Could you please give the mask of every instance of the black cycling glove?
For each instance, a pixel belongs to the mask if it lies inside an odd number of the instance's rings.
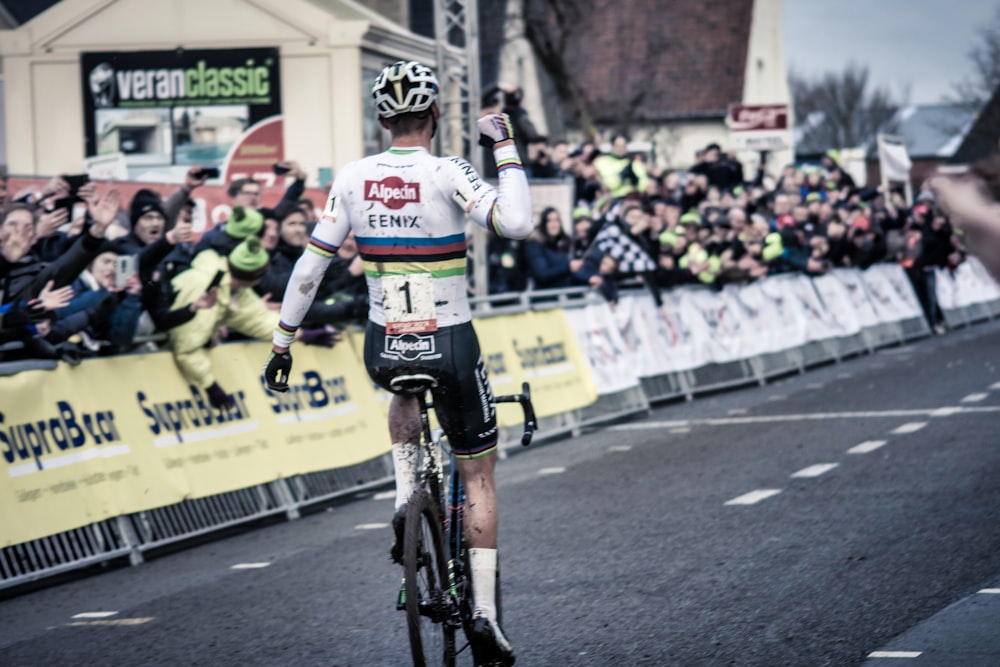
[[[215,408],[227,411],[235,407],[233,400],[218,383],[214,383],[206,389],[206,391],[210,404]]]
[[[267,387],[272,390],[280,392],[287,392],[289,388],[288,381],[289,376],[292,366],[292,358],[289,352],[277,353],[272,351],[268,358],[263,370],[264,379]]]

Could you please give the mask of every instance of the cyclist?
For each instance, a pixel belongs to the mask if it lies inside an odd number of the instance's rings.
[[[505,665],[514,664],[514,651],[496,620],[495,589],[498,520],[494,476],[498,432],[490,385],[473,326],[466,288],[466,218],[502,237],[524,239],[533,231],[532,210],[526,177],[514,142],[511,122],[505,114],[489,114],[479,119],[480,143],[492,146],[499,174],[498,188],[491,187],[462,157],[436,157],[429,152],[440,114],[438,103],[439,84],[431,69],[419,63],[400,61],[385,68],[374,81],[372,96],[381,125],[390,132],[392,144],[388,151],[345,165],[333,183],[327,205],[305,252],[296,264],[286,290],[264,377],[269,388],[285,392],[292,361],[288,349],[333,255],[352,229],[363,261],[370,298],[364,357],[371,378],[386,390],[395,375],[427,373],[439,381],[432,391],[438,418],[456,455],[458,469],[466,490],[466,525],[475,604],[473,635],[478,654]],[[389,424],[396,481],[393,560],[401,561],[404,505],[413,491],[420,431],[417,399],[394,395],[390,404]]]

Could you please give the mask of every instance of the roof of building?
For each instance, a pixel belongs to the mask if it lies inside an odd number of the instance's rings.
[[[18,25],[22,25],[52,6],[58,3],[59,0],[0,0],[0,6],[16,21]]]
[[[958,149],[973,123],[976,114],[965,106],[948,104],[902,105],[888,126],[892,128],[890,134],[904,138],[909,156],[913,158],[950,158]],[[831,148],[845,148],[825,145],[813,145],[808,139],[806,129],[826,121],[823,112],[816,112],[801,120],[796,130],[796,154],[800,156],[820,155]],[[876,137],[872,136],[865,142],[864,147],[869,155],[874,155],[876,150]]]
[[[754,0],[727,0],[721,3],[698,0],[677,0],[670,2],[655,0],[633,0],[623,3],[605,0],[594,3],[590,14],[577,23],[568,39],[566,62],[580,64],[574,70],[597,120],[622,119],[633,104],[632,118],[636,120],[660,120],[674,118],[717,118],[725,115],[729,104],[742,101]]]
[[[997,155],[1000,144],[1000,86],[998,86],[991,97],[984,106],[977,114],[975,119],[958,148],[951,157],[949,162],[955,164],[970,164]]]

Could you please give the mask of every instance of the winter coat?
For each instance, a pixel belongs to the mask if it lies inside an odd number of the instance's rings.
[[[216,382],[206,346],[221,325],[250,338],[269,340],[278,322],[278,313],[267,308],[260,296],[248,287],[234,289],[226,258],[209,249],[197,254],[191,268],[176,275],[171,282],[175,298],[172,304],[173,309],[186,308],[199,299],[206,291],[218,271],[224,272],[218,287],[216,304],[211,308],[198,310],[190,320],[169,330],[170,345],[177,365],[187,381],[204,389]]]

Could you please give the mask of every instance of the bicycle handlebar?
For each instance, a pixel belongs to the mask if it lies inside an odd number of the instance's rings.
[[[519,403],[524,413],[524,432],[520,443],[524,446],[529,445],[532,439],[534,431],[538,430],[538,426],[531,400],[530,386],[528,382],[522,382],[522,392],[518,394],[498,396],[494,396],[494,403]]]

